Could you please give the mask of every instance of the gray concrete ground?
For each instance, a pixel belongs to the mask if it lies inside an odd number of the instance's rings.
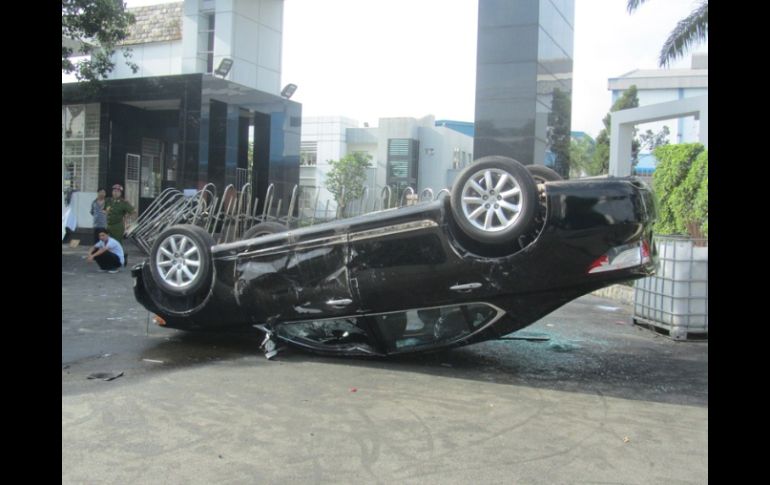
[[[670,483],[707,483],[708,466],[708,343],[676,342],[630,324],[630,308],[613,300],[585,295],[517,334],[549,338],[487,342],[445,352],[392,359],[365,360],[320,357],[289,348],[268,362],[259,351],[257,333],[193,334],[148,325],[148,313],[133,300],[129,271],[109,275],[84,262],[85,248],[62,248],[62,483]],[[124,375],[111,381],[86,378],[96,372]],[[131,264],[141,258],[137,249],[129,247]]]

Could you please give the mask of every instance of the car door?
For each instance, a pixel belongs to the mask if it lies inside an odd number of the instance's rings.
[[[276,234],[255,240],[250,247],[239,254],[236,266],[237,293],[240,304],[258,320],[270,322],[308,320],[354,314],[357,309],[357,300],[351,291],[347,265],[348,261],[347,234],[321,233],[310,231],[298,231]]]
[[[396,308],[408,308],[421,307],[438,296],[436,276],[447,261],[446,253],[434,226],[421,227],[415,226],[402,231],[380,232],[364,231],[351,234],[350,240],[351,252],[351,275],[354,287],[359,293],[363,306],[367,312],[378,312]]]
[[[243,308],[255,323],[264,323],[280,319],[293,300],[298,278],[286,270],[293,253],[287,232],[263,237],[251,242],[248,247],[239,250],[234,269],[234,293],[239,305]]]
[[[292,253],[287,266],[287,273],[297,280],[291,308],[285,314],[288,318],[305,320],[350,315],[355,314],[360,306],[358,300],[351,290],[350,280],[348,268],[349,258],[348,238],[346,232],[326,231],[322,233],[300,233],[292,248]]]

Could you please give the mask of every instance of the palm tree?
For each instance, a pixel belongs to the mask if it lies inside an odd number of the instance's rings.
[[[665,42],[661,50],[659,57],[659,66],[664,67],[668,65],[670,61],[682,56],[691,44],[698,42],[705,41],[708,34],[708,0],[701,0],[699,5],[685,18],[678,23]],[[627,0],[627,9],[629,13],[633,13],[645,0]]]

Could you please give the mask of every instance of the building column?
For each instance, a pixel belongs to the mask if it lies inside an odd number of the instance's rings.
[[[226,109],[224,159],[224,185],[236,184],[236,169],[238,165],[239,133],[239,119],[240,109],[238,105],[228,104]]]
[[[699,121],[699,141],[703,144],[706,149],[708,149],[708,117],[707,100],[705,103],[706,106],[705,109],[701,109],[697,118]]]
[[[264,205],[266,191],[269,184],[270,154],[270,138],[271,140],[270,126],[271,122],[270,115],[263,113],[255,112],[253,120],[254,126],[254,140],[252,174],[252,179],[254,186],[254,193],[255,197],[259,198],[259,211],[261,211]]]
[[[632,167],[632,148],[633,130],[636,123],[618,123],[613,116],[611,128],[610,160],[609,167],[609,174],[615,176],[626,176],[631,175]]]
[[[634,126],[642,123],[674,119],[686,116],[694,116],[700,120],[700,142],[708,149],[708,96],[700,96],[617,111],[612,114],[610,133],[610,153],[609,174],[613,176],[626,176],[631,174],[631,143]]]

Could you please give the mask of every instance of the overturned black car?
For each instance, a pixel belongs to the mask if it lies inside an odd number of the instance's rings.
[[[386,355],[446,348],[497,338],[523,328],[579,296],[614,283],[652,274],[655,256],[651,235],[655,212],[654,196],[644,183],[635,178],[600,177],[563,181],[504,157],[485,157],[470,165],[457,177],[450,196],[435,201],[292,230],[270,221],[254,226],[241,241],[216,245],[206,230],[194,225],[175,225],[165,230],[155,242],[149,259],[132,268],[135,297],[167,327],[183,329],[211,329],[242,325],[257,326],[271,338],[318,352],[351,355]]]

